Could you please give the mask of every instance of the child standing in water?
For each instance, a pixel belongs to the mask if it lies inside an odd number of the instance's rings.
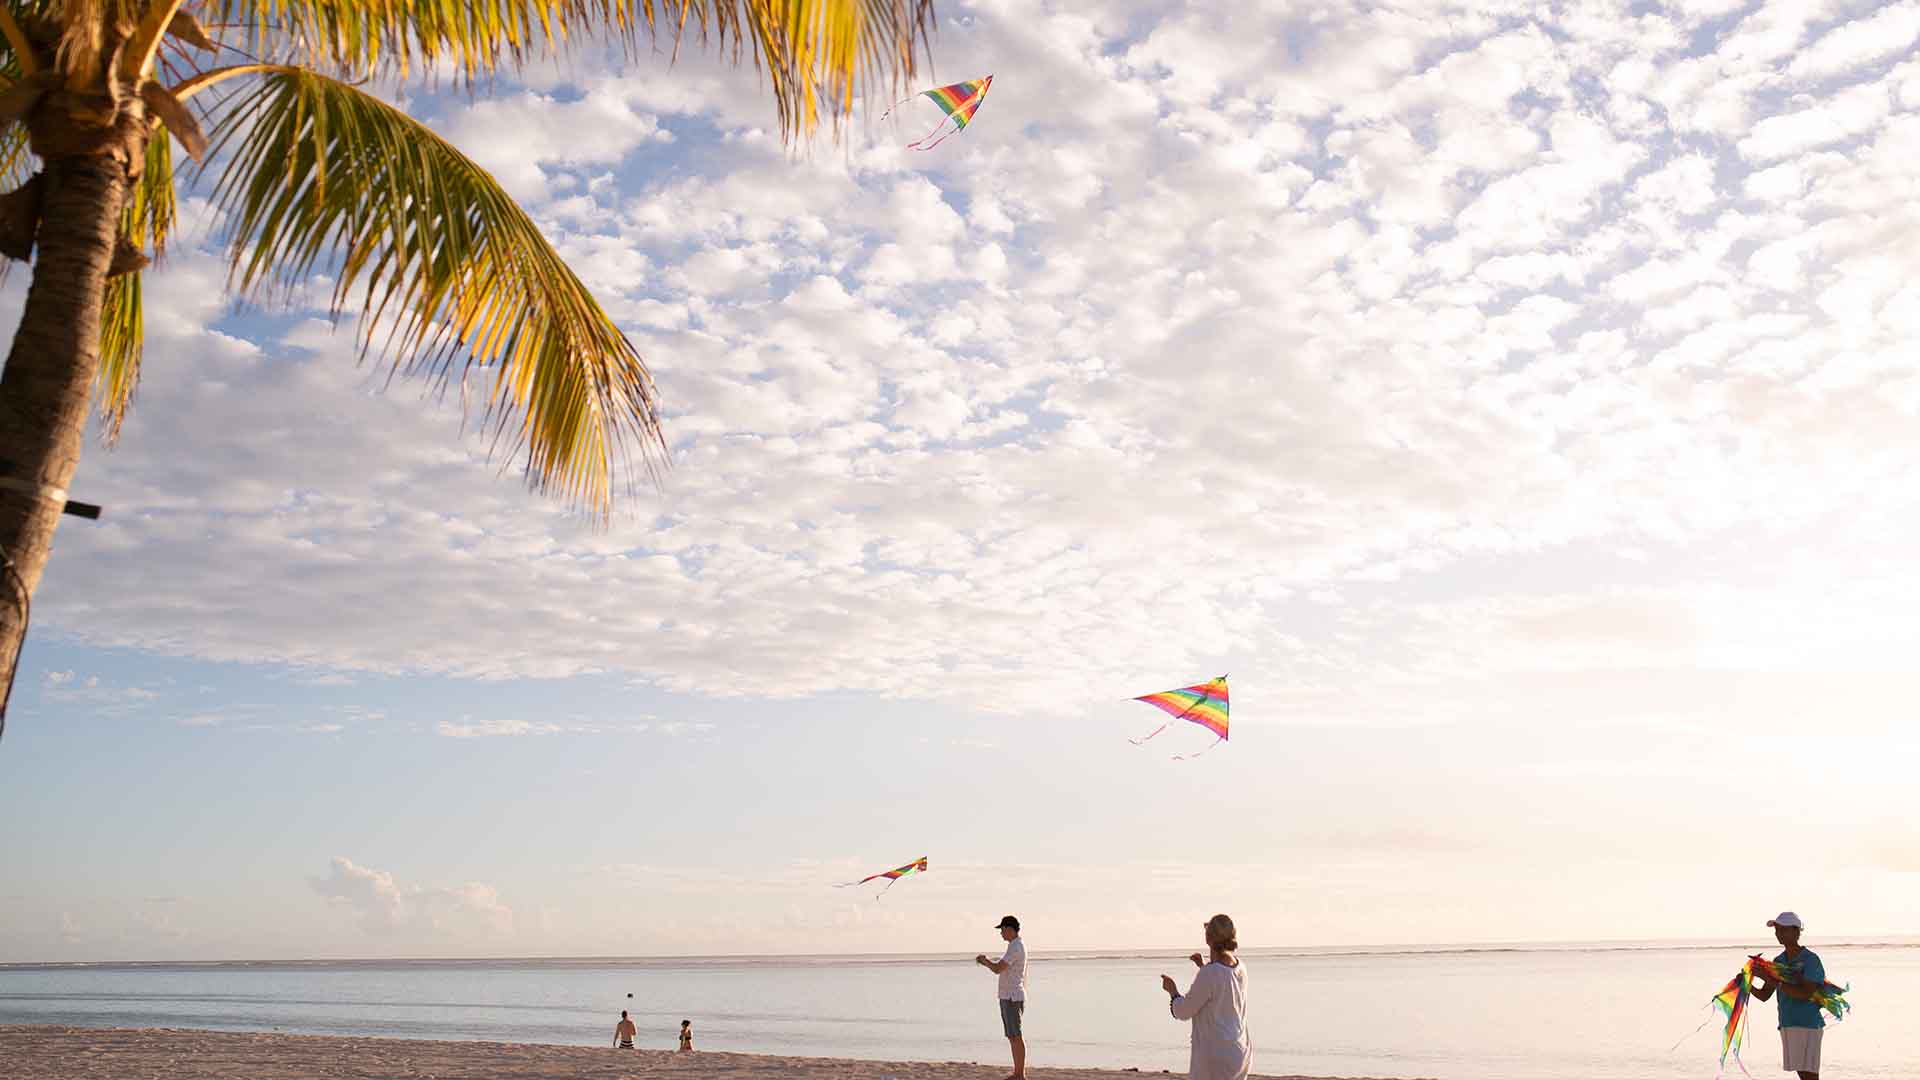
[[[690,1020],[683,1020],[680,1030],[678,1050],[682,1052],[693,1051],[693,1046]]]

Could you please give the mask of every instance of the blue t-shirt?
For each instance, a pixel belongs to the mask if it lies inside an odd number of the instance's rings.
[[[1781,991],[1775,994],[1778,1010],[1778,1027],[1783,1028],[1824,1028],[1823,1010],[1812,1001],[1793,998]],[[1775,957],[1774,963],[1783,976],[1798,973],[1800,986],[1812,988],[1825,981],[1824,966],[1815,952],[1802,948],[1797,960],[1790,961],[1785,951]]]

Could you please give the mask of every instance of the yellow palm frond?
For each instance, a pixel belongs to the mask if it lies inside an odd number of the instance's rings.
[[[421,66],[447,65],[472,80],[581,43],[618,43],[631,57],[643,36],[667,39],[675,51],[690,32],[739,57],[744,48],[769,76],[785,135],[811,135],[824,113],[837,122],[868,83],[883,80],[889,90],[911,75],[934,24],[933,0],[383,0],[210,0],[202,7],[208,23],[222,27],[222,41],[268,61],[297,64],[349,79],[371,74],[406,75]]]
[[[214,133],[215,154],[228,159],[213,194],[228,223],[234,284],[247,295],[298,288],[317,271],[331,272],[336,283],[330,306],[335,317],[357,306],[363,351],[379,346],[400,372],[426,376],[445,388],[458,373],[463,398],[475,370],[492,375],[484,406],[485,423],[525,452],[529,481],[604,513],[636,450],[649,472],[665,460],[652,381],[635,349],[524,213],[489,174],[412,117],[352,86],[299,69],[278,68],[239,96]]]

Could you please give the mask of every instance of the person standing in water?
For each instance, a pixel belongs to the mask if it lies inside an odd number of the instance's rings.
[[[630,1019],[627,1010],[622,1009],[615,1033],[615,1044],[618,1049],[634,1049],[633,1040],[637,1033],[636,1024]]]
[[[1247,1080],[1251,1067],[1251,1046],[1246,1024],[1247,995],[1245,966],[1237,957],[1237,931],[1229,915],[1217,914],[1204,924],[1208,957],[1195,953],[1189,958],[1199,970],[1189,990],[1183,994],[1171,976],[1162,975],[1162,987],[1170,997],[1170,1012],[1175,1019],[1192,1022],[1189,1080]]]
[[[678,1050],[682,1052],[688,1052],[693,1050],[693,1044],[690,1020],[683,1019],[679,1034]]]
[[[1818,1080],[1824,1022],[1821,1008],[1813,999],[1812,991],[1826,980],[1823,964],[1817,954],[1799,944],[1804,925],[1795,912],[1787,911],[1768,921],[1784,951],[1774,958],[1774,964],[1782,976],[1781,982],[1770,983],[1760,976],[1754,977],[1753,996],[1761,1001],[1770,1000],[1777,989],[1781,996],[1778,1006],[1778,1023],[1783,1049],[1783,1070],[1796,1072],[1801,1080]]]
[[[1023,1030],[1026,978],[1026,952],[1020,937],[1020,922],[1014,915],[1007,915],[996,925],[1007,947],[1001,959],[995,961],[982,954],[976,956],[975,962],[998,975],[998,998],[1004,1034],[1010,1043],[1013,1068],[1006,1080],[1025,1080],[1026,1048],[1024,1042]]]

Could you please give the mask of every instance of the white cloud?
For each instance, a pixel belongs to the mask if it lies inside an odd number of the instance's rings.
[[[367,932],[384,935],[396,933],[440,933],[469,936],[510,932],[515,924],[512,910],[502,902],[494,886],[476,882],[436,888],[400,884],[391,873],[357,865],[346,857],[334,856],[325,877],[309,878],[309,886],[332,905],[351,911]]]
[[[1825,33],[1798,55],[1788,67],[1789,74],[1801,78],[1825,78],[1857,71],[1873,63],[1910,50],[1920,34],[1920,6],[1910,3],[1888,5],[1869,16],[1848,21]]]
[[[677,468],[602,533],[518,489],[451,414],[354,366],[351,345],[314,320],[259,338],[220,320],[218,259],[188,251],[150,281],[149,357],[139,407],[118,452],[89,452],[83,475],[117,510],[97,525],[65,527],[36,615],[73,638],[225,660],[289,662],[317,672],[424,671],[497,678],[618,671],[671,690],[776,697],[846,689],[991,707],[1044,706],[1233,653],[1358,677],[1383,657],[1288,629],[1302,606],[1352,612],[1351,586],[1446,590],[1489,558],[1545,567],[1580,547],[1634,551],[1649,582],[1690,547],[1825,520],[1868,491],[1897,508],[1912,498],[1914,280],[1920,227],[1908,189],[1920,118],[1900,111],[1902,69],[1853,72],[1863,41],[1799,10],[1675,11],[1629,19],[1540,9],[1525,30],[1463,10],[1353,11],[1300,21],[1246,5],[1107,20],[1064,13],[972,23],[955,63],[1023,62],[974,125],[930,156],[899,152],[893,131],[854,132],[846,148],[790,159],[765,137],[766,105],[749,82],[696,63],[669,78],[619,81],[592,72],[470,108],[446,103],[449,131],[530,186],[564,176],[544,214],[555,241],[632,333],[660,377]],[[460,719],[433,725],[448,738],[573,731],[570,720]],[[1097,99],[1101,107],[1036,114],[1021,102]],[[605,127],[605,139],[574,138],[573,120]],[[712,134],[658,144],[662,126]]]
[[[561,731],[562,727],[549,723],[534,722],[522,719],[508,719],[476,721],[464,717],[461,722],[439,721],[435,729],[438,735],[455,738],[469,738],[549,734]]]

